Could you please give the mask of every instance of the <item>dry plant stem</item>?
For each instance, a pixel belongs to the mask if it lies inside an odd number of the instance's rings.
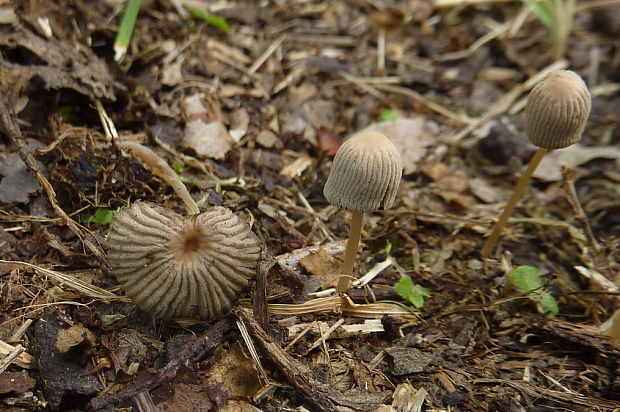
[[[497,242],[502,231],[511,215],[513,214],[515,208],[534,172],[548,151],[548,149],[539,148],[530,162],[526,170],[518,182],[510,198],[492,232],[486,241],[481,251],[482,257],[486,257],[491,253]]]
[[[338,293],[344,293],[349,289],[351,282],[351,275],[352,275],[361,236],[361,231],[364,212],[360,211],[353,211],[347,245],[345,251],[345,255],[343,264],[341,268],[341,275],[338,280],[337,289]]]
[[[565,188],[567,192],[567,199],[575,214],[576,218],[583,226],[589,245],[594,252],[598,252],[600,249],[593,232],[586,214],[579,201],[579,200],[574,183],[574,169],[564,169],[563,174]]]
[[[120,147],[131,151],[133,155],[148,165],[150,170],[156,175],[165,181],[183,201],[186,207],[188,214],[192,215],[200,213],[199,209],[196,203],[191,197],[185,185],[179,179],[176,174],[165,161],[150,149],[136,142],[119,142],[116,144]]]
[[[379,71],[383,71],[385,68],[385,43],[386,41],[385,30],[379,30],[378,34],[377,43],[377,66]]]

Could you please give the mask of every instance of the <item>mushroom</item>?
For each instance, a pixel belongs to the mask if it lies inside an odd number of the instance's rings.
[[[108,236],[109,260],[115,276],[122,285],[128,296],[143,310],[165,319],[198,317],[205,320],[213,320],[219,318],[228,311],[255,273],[260,255],[260,243],[248,226],[227,208],[215,207],[197,215],[183,216],[161,206],[138,201],[129,208],[122,210],[114,219]]]
[[[391,8],[375,11],[368,16],[368,20],[371,26],[377,33],[377,66],[378,70],[383,71],[385,68],[385,53],[386,33],[391,33],[400,27],[405,22],[405,15],[399,10]]]
[[[529,140],[539,148],[531,160],[526,170],[518,182],[511,197],[481,251],[481,256],[486,257],[491,253],[501,233],[517,204],[534,172],[548,151],[555,149],[567,147],[579,141],[585,128],[591,107],[591,94],[583,81],[574,71],[564,70],[555,70],[543,78],[532,90],[529,95],[525,111],[526,123],[526,133]]]
[[[402,163],[400,155],[397,149],[387,137],[380,133],[373,131],[364,131],[354,135],[342,145],[336,153],[323,193],[330,204],[352,211],[352,218],[345,255],[337,288],[338,292],[343,293],[350,287],[350,280],[360,239],[364,212],[370,212],[380,209],[387,209],[393,205],[401,178],[402,170]]]

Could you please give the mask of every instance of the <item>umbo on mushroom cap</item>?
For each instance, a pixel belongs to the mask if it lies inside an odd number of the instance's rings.
[[[579,141],[585,128],[591,107],[591,94],[583,81],[574,71],[564,70],[556,70],[544,77],[532,90],[529,94],[525,112],[526,120],[526,132],[530,141],[540,148],[553,149],[565,148]]]
[[[387,209],[393,205],[401,178],[402,170],[402,163],[400,155],[397,149],[389,139],[381,133],[373,131],[364,131],[354,135],[339,148],[334,159],[331,170],[324,188],[324,194],[329,203],[348,210],[369,212],[380,209]]]
[[[202,213],[185,217],[163,207],[138,201],[129,208],[122,210],[114,219],[108,236],[109,260],[115,275],[129,296],[139,308],[161,318],[191,318],[198,317],[205,320],[215,320],[226,313],[255,274],[260,255],[260,242],[247,225],[228,209],[223,207],[214,207]]]

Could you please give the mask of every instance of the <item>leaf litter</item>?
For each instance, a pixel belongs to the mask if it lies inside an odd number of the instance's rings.
[[[101,409],[149,404],[170,410],[210,409],[229,410],[446,410],[618,409],[618,347],[601,333],[601,324],[617,315],[619,199],[616,61],[605,51],[611,35],[587,22],[595,13],[586,3],[579,10],[567,55],[571,67],[587,79],[594,93],[594,110],[581,145],[550,154],[505,232],[497,256],[481,260],[478,250],[532,150],[522,142],[524,94],[552,67],[567,67],[567,61],[552,63],[543,27],[517,3],[490,3],[489,10],[461,4],[389,3],[407,23],[385,38],[384,60],[379,66],[380,35],[369,26],[368,16],[389,4],[303,1],[285,8],[270,3],[262,7],[233,1],[201,6],[201,17],[191,20],[183,2],[143,3],[123,65],[113,62],[113,42],[120,16],[111,1],[84,8],[78,0],[61,7],[30,0],[19,6],[3,5],[0,70],[3,115],[0,142],[0,364],[15,383],[0,394],[0,403],[28,410]],[[122,148],[125,142],[137,139],[168,165],[182,164],[182,175],[190,195],[201,208],[221,204],[244,216],[264,244],[262,277],[227,318],[212,324],[163,322],[135,309],[106,266],[104,251],[108,220],[115,211],[138,199],[182,208],[167,181]],[[348,136],[369,126],[387,133],[401,153],[406,171],[395,208],[369,216],[364,226],[354,288],[340,296],[334,290],[348,226],[348,213],[328,205],[321,194],[335,151]],[[513,267],[537,267],[541,293],[515,289],[508,279]],[[557,303],[557,315],[549,320],[544,313],[543,292]],[[30,214],[41,197],[50,201],[43,215]],[[25,141],[37,141],[40,149],[28,152]],[[411,279],[407,289],[396,287],[400,279]]]

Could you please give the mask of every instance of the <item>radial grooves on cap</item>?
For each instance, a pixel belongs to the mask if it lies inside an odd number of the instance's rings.
[[[260,245],[258,239],[241,220],[228,209],[221,207],[215,207],[201,214],[184,217],[162,207],[137,201],[128,209],[123,210],[114,218],[108,238],[109,258],[116,277],[137,306],[161,318],[198,317],[208,320],[217,319],[227,312],[255,273],[260,255]]]
[[[565,148],[579,141],[584,131],[591,107],[591,95],[582,79],[572,71],[564,70],[559,70],[550,73],[533,88],[528,98],[526,109],[526,133],[531,142],[541,148],[552,149]]]
[[[394,145],[384,136],[377,132],[364,132],[352,137],[343,144],[337,152],[327,181],[324,190],[324,195],[330,203],[345,209],[369,212],[375,210],[388,208],[392,206],[395,199],[401,176],[402,165],[400,155]]]

